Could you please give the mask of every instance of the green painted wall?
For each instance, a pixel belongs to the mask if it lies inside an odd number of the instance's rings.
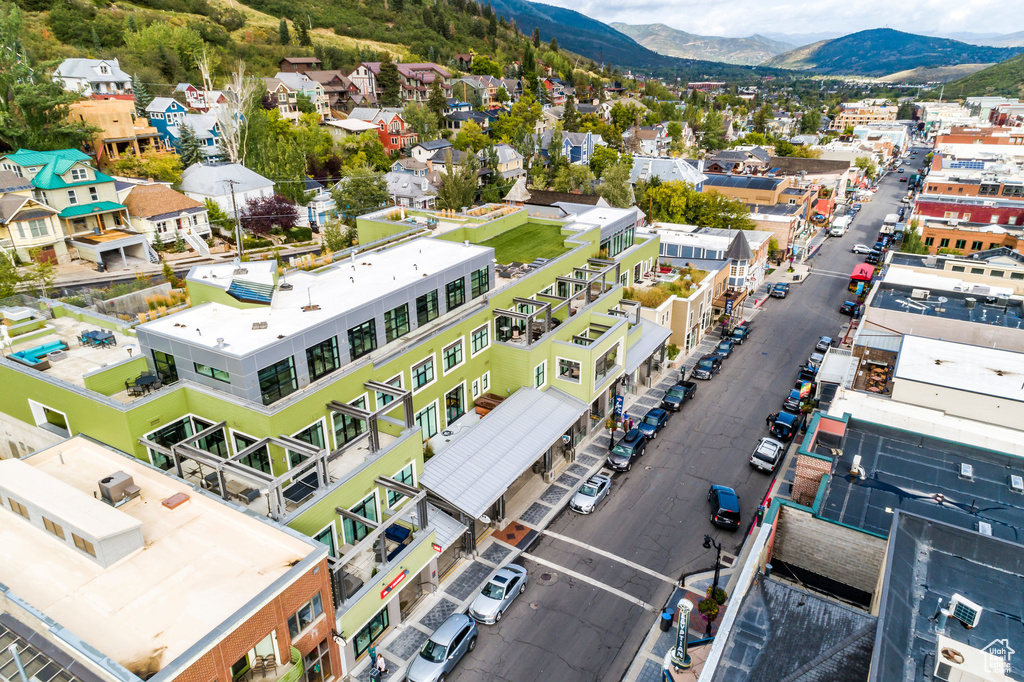
[[[43,328],[46,324],[46,320],[41,318],[33,318],[27,321],[8,326],[8,332],[12,338],[16,338],[33,331]]]
[[[220,287],[214,286],[191,280],[186,280],[186,286],[192,306],[197,306],[203,303],[214,302],[241,309],[252,308],[269,307],[262,304],[242,302],[227,294],[226,290]]]
[[[78,321],[88,323],[106,329],[134,336],[134,332],[127,326],[131,323],[124,323],[98,315],[93,315],[88,311],[67,306],[61,303],[58,303],[52,306],[52,310],[54,317],[70,317]]]
[[[107,396],[126,390],[125,381],[132,381],[147,369],[145,356],[133,358],[127,361],[83,377],[85,388]]]

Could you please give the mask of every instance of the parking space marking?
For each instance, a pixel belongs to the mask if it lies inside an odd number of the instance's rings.
[[[578,546],[591,552],[618,562],[663,581],[672,585],[677,585],[677,581],[671,578],[631,561],[601,549],[567,536],[548,530],[542,530],[540,533],[561,541]]]
[[[567,576],[571,577],[620,597],[653,613],[658,613],[659,609],[648,603],[625,592],[584,575],[526,552],[523,552],[520,556],[524,558],[540,565],[545,566]]]

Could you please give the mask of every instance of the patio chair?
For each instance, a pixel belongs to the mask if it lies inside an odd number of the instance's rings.
[[[258,671],[263,676],[265,676],[265,664],[264,657],[260,655],[256,655],[250,665],[250,672],[253,678]]]
[[[264,658],[263,665],[263,672],[265,676],[268,671],[272,671],[276,673],[277,664],[276,661],[276,654],[269,654]]]

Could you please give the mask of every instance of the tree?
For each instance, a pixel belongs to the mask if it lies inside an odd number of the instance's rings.
[[[557,39],[556,37],[552,37],[552,38],[550,42],[550,50],[553,52],[558,53],[559,49]]]
[[[532,34],[532,43],[534,48],[539,48],[541,40],[539,27],[535,27]]]
[[[570,93],[567,97],[564,105],[562,123],[564,130],[568,132],[579,132],[580,116],[576,106],[576,101],[574,95]]]
[[[26,280],[32,283],[34,287],[42,298],[48,297],[49,291],[57,275],[56,265],[52,261],[40,258],[41,251],[40,247],[30,250],[30,256],[34,262],[29,270]]]
[[[915,105],[910,101],[904,101],[899,105],[897,113],[897,120],[913,120],[915,113]]]
[[[478,168],[475,157],[468,157],[466,162],[460,166],[455,166],[450,149],[445,156],[444,175],[437,193],[437,204],[441,209],[455,210],[474,205],[477,185],[477,172]]]
[[[682,123],[678,121],[670,121],[667,127],[666,132],[672,142],[678,144],[681,142],[684,129]]]
[[[925,245],[918,230],[919,224],[917,220],[912,220],[905,228],[903,242],[899,250],[902,252],[916,254],[929,254],[929,247]]]
[[[618,208],[626,208],[632,204],[633,194],[630,182],[631,173],[629,167],[623,163],[614,163],[605,169],[601,182],[597,187],[596,192],[612,206]]]
[[[286,19],[282,18],[279,23],[278,34],[279,41],[281,45],[289,45],[291,41],[289,28]]]
[[[296,110],[304,114],[312,113],[316,113],[316,106],[305,92],[300,91],[296,97]]]
[[[714,150],[724,149],[727,145],[725,134],[724,120],[721,114],[714,110],[710,110],[705,117],[701,127],[703,132],[702,144],[705,149]]]
[[[501,68],[497,62],[483,55],[475,55],[472,62],[470,70],[471,74],[478,75],[490,75],[496,78],[502,78]]]
[[[553,190],[561,192],[578,192],[589,195],[595,194],[594,182],[596,177],[587,165],[567,164],[558,169],[552,182]]]
[[[356,216],[383,206],[390,202],[390,197],[384,175],[368,165],[361,165],[350,169],[346,176],[341,179],[332,191],[332,195],[344,217],[351,220]]]
[[[147,117],[146,108],[152,101],[153,97],[149,93],[144,83],[138,78],[137,74],[132,74],[132,89],[134,96],[137,116],[142,117]]]
[[[109,169],[112,174],[116,175],[140,178],[152,178],[158,182],[177,184],[181,182],[183,168],[181,156],[172,152],[147,150],[138,155],[126,154],[111,164]]]
[[[408,102],[403,109],[403,117],[406,122],[416,133],[420,142],[429,141],[437,139],[439,132],[439,119],[432,110],[421,104],[413,102]]]
[[[813,107],[804,111],[800,121],[800,127],[799,129],[801,134],[816,134],[820,126],[821,113],[818,109]]]
[[[427,107],[435,116],[438,126],[443,116],[447,105],[447,100],[440,83],[440,79],[435,79],[432,85],[431,92],[427,103]]]
[[[566,162],[563,150],[563,142],[564,138],[560,122],[556,124],[549,139],[548,148],[548,157],[552,172],[557,172],[561,165]]]
[[[0,299],[8,298],[18,293],[18,286],[22,283],[23,278],[12,258],[3,252],[0,252]]]
[[[753,131],[762,134],[766,133],[768,122],[772,120],[774,116],[774,112],[770,106],[766,104],[755,112],[753,119]]]
[[[467,151],[473,153],[479,152],[490,144],[490,140],[480,127],[480,126],[471,120],[465,122],[453,140],[453,146],[460,151]]]
[[[589,166],[597,178],[602,178],[605,171],[610,166],[619,162],[619,153],[610,147],[600,146],[594,149],[589,162]]]
[[[704,193],[696,191],[692,185],[678,181],[671,181],[646,188],[640,206],[648,215],[648,220],[655,221],[674,222],[721,229],[753,229],[754,224],[750,217],[749,211],[743,203],[729,198],[717,193]]]
[[[294,203],[280,194],[275,194],[271,196],[252,197],[246,201],[241,210],[240,220],[243,229],[257,235],[265,235],[270,233],[275,227],[284,230],[290,229],[297,224],[299,217],[298,209]]]
[[[338,221],[330,221],[325,226],[323,232],[323,245],[332,252],[336,252],[341,251],[351,246],[351,240],[348,235],[347,230],[343,230]]]
[[[181,127],[177,147],[178,152],[182,165],[186,168],[203,161],[204,157],[202,149],[202,143],[195,134],[191,126],[186,124]]]
[[[219,227],[224,234],[231,234],[234,229],[234,223],[225,211],[216,202],[211,199],[207,198],[204,202],[210,224]]]
[[[397,67],[392,61],[389,52],[380,65],[376,80],[382,91],[381,102],[382,106],[396,107],[401,105],[401,88],[400,75]]]
[[[312,46],[312,41],[306,25],[303,22],[299,21],[295,23],[296,27],[297,39],[299,46],[308,47]]]
[[[864,172],[865,176],[869,178],[874,178],[877,173],[877,168],[871,159],[865,156],[855,157],[854,166]]]

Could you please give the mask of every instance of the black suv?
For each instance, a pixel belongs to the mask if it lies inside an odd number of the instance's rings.
[[[711,519],[712,523],[721,527],[734,530],[739,528],[741,521],[740,509],[738,496],[732,488],[719,485],[712,485],[709,490],[708,497],[712,512]]]
[[[648,438],[638,429],[634,428],[627,432],[613,448],[607,459],[608,468],[618,471],[627,471],[631,469],[633,459],[643,456]]]
[[[669,389],[663,399],[661,405],[662,409],[669,411],[679,411],[682,405],[685,401],[693,398],[696,392],[697,386],[693,381],[682,381]]]
[[[709,354],[701,358],[695,366],[691,376],[697,379],[709,380],[722,369],[722,357],[716,354]]]

